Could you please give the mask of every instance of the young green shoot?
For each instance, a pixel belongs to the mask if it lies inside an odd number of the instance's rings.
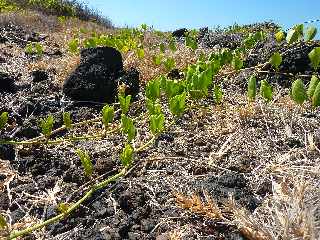
[[[128,142],[130,142],[135,138],[136,134],[136,129],[135,127],[132,119],[128,117],[124,114],[122,114],[121,117],[122,132],[126,134],[127,134],[128,140]]]
[[[298,104],[300,105],[303,104],[304,101],[307,100],[307,94],[303,81],[301,79],[297,79],[292,83],[291,96],[294,101]]]
[[[50,135],[51,137],[54,121],[54,119],[52,115],[50,115],[45,119],[41,119],[40,122],[40,126],[42,134],[44,135],[46,139],[49,139]]]
[[[223,92],[221,86],[220,86],[216,84],[215,83],[213,90],[213,95],[214,101],[216,104],[220,104],[222,101],[224,93]]]
[[[84,169],[84,172],[85,176],[90,177],[92,176],[93,170],[93,165],[90,158],[89,154],[87,152],[80,149],[77,149],[76,152],[80,159],[82,165]]]
[[[162,132],[164,128],[165,118],[163,114],[161,113],[162,114],[154,115],[150,115],[150,129],[153,135],[156,136]]]
[[[105,105],[102,110],[102,121],[104,125],[106,130],[107,130],[108,124],[112,122],[114,118],[114,108],[113,106]]]
[[[185,110],[186,100],[186,94],[184,91],[183,93],[174,97],[170,99],[169,104],[169,108],[172,114],[178,117],[182,115]]]
[[[149,115],[157,115],[161,113],[162,112],[161,107],[162,106],[158,103],[149,99],[146,100],[146,104],[147,110]]]
[[[309,84],[307,92],[307,95],[310,100],[312,100],[312,98],[314,94],[316,88],[320,81],[318,77],[315,75],[313,75]]]
[[[0,130],[4,128],[6,125],[8,121],[8,112],[2,112],[2,114],[0,116]]]
[[[256,93],[257,83],[256,78],[255,76],[251,76],[248,81],[248,98],[250,102],[254,102],[256,97]]]
[[[305,40],[307,41],[309,41],[313,40],[317,33],[317,28],[313,26],[309,26],[306,31]]]
[[[315,71],[317,71],[318,68],[320,63],[320,47],[317,47],[313,49],[308,55],[312,65]]]
[[[320,83],[318,83],[313,95],[312,100],[312,106],[315,108],[320,106]]]
[[[124,96],[126,95],[122,94],[119,94],[118,96],[120,104],[120,107],[123,114],[125,114],[129,111],[131,100],[131,95]]]
[[[266,102],[270,102],[272,99],[273,95],[272,86],[270,86],[268,82],[266,80],[262,80],[261,83],[260,88],[260,92],[261,96],[265,99]]]
[[[158,78],[151,81],[149,81],[146,87],[145,93],[147,98],[152,100],[154,101],[159,98],[160,98],[160,79]]]
[[[126,168],[130,167],[132,165],[133,161],[134,150],[132,146],[130,144],[126,144],[122,151],[121,155],[120,153],[120,158],[122,165]]]
[[[282,62],[282,57],[280,53],[279,52],[275,52],[270,58],[269,61],[272,66],[278,71],[279,69],[279,67]]]
[[[66,129],[69,130],[72,128],[72,124],[71,115],[69,112],[64,112],[63,115],[63,122]]]

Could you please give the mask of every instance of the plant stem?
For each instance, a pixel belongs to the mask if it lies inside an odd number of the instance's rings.
[[[105,187],[106,186],[110,183],[113,182],[124,175],[126,172],[126,168],[123,168],[119,173],[97,184],[93,185],[93,187],[88,191],[87,191],[85,195],[69,208],[68,209],[65,213],[60,214],[41,223],[37,224],[34,225],[23,230],[19,231],[12,232],[8,238],[7,239],[9,240],[17,238],[23,236],[32,232],[38,229],[42,228],[46,226],[62,219],[66,216],[74,211],[85,201],[92,196],[93,193],[98,190]]]

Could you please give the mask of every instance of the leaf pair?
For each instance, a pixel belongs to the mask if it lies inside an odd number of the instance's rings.
[[[113,106],[105,105],[102,110],[102,121],[105,127],[107,127],[109,123],[111,123],[113,121],[114,117],[114,108]]]
[[[172,114],[178,116],[178,117],[182,115],[185,110],[186,98],[186,94],[184,91],[183,93],[174,97],[170,99],[169,104],[169,108]]]
[[[131,100],[131,95],[124,96],[126,95],[122,94],[119,94],[118,99],[119,97],[120,106],[122,113],[125,114],[129,111]]]
[[[126,144],[122,151],[121,155],[120,153],[120,158],[121,162],[124,167],[130,167],[132,165],[133,159],[134,151],[133,147],[129,144]]]
[[[318,69],[320,62],[320,47],[317,47],[313,49],[308,55],[312,65],[315,71]]]
[[[260,95],[268,102],[272,100],[273,94],[272,88],[266,80],[262,80],[260,84]],[[248,97],[249,101],[255,101],[256,95],[257,83],[256,78],[255,76],[251,76],[248,81]]]
[[[2,114],[0,116],[0,130],[4,128],[8,120],[8,112],[2,112]]]
[[[163,114],[161,113],[162,114],[154,115],[150,115],[150,129],[153,135],[155,135],[155,136],[162,132],[164,128],[165,118]]]
[[[131,142],[134,138],[136,135],[136,129],[135,127],[132,119],[123,114],[121,116],[122,132],[126,134],[127,134],[128,138],[128,142]]]
[[[45,119],[41,119],[40,122],[40,126],[42,134],[47,138],[49,138],[52,132],[54,121],[54,119],[52,115],[50,115]]]
[[[146,105],[149,115],[157,115],[161,113],[162,112],[161,109],[161,105],[149,99],[146,100]]]
[[[309,98],[312,102],[312,107],[316,107],[320,106],[320,83],[319,79],[315,76],[312,76],[312,77],[307,90],[306,91],[305,86],[302,80],[300,79],[295,80],[292,85],[291,95],[294,101],[298,104],[302,104],[303,102]]]
[[[85,175],[88,177],[92,176],[93,170],[93,165],[90,158],[89,154],[87,152],[80,149],[77,149],[76,152],[80,159],[82,166],[83,166]]]
[[[150,99],[154,101],[159,98],[160,98],[160,79],[158,78],[159,79],[155,79],[148,82],[146,88],[145,92],[147,99]]]
[[[165,67],[166,71],[168,71],[168,72],[172,70],[175,66],[175,62],[174,58],[171,57],[167,58],[164,62],[163,60],[163,64]]]

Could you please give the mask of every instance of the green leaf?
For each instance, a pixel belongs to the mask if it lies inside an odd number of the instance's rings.
[[[29,54],[30,55],[34,53],[33,46],[33,44],[32,43],[28,43],[25,48],[25,53]]]
[[[313,95],[312,100],[312,104],[315,109],[317,107],[320,106],[320,83],[318,83],[318,84]]]
[[[7,123],[8,119],[8,112],[2,112],[2,114],[0,116],[0,130],[4,128]]]
[[[244,45],[246,49],[249,49],[253,48],[256,43],[256,39],[255,39],[253,34],[251,32],[248,37],[243,40]]]
[[[113,121],[114,117],[114,108],[113,106],[105,105],[102,110],[102,121],[105,127],[107,127],[109,123],[111,123]]]
[[[169,58],[166,59],[163,63],[165,67],[168,72],[172,70],[175,66],[175,62],[174,58],[169,57]]]
[[[41,119],[40,122],[40,126],[43,136],[44,134],[46,138],[49,138],[52,132],[54,121],[54,119],[52,115],[50,115],[46,118],[48,119]]]
[[[278,43],[281,43],[284,39],[285,41],[286,36],[284,31],[279,31],[275,34],[275,38]]]
[[[282,62],[282,57],[280,53],[279,52],[275,52],[270,58],[269,61],[272,66],[277,70],[278,70],[280,65]]]
[[[68,112],[64,112],[63,115],[63,121],[66,128],[66,129],[70,130],[68,129],[71,129],[72,125],[71,127],[72,122],[71,119],[71,114]]]
[[[181,116],[185,110],[186,97],[186,93],[185,92],[179,95],[176,95],[176,96],[170,99],[169,104],[169,108],[172,114],[177,116]]]
[[[69,43],[68,46],[68,50],[72,53],[77,53],[79,50],[79,39],[75,38],[76,39],[72,39]]]
[[[161,53],[164,53],[165,51],[165,44],[164,43],[160,43],[159,48]]]
[[[196,39],[189,34],[189,35],[186,36],[185,41],[185,45],[190,48],[194,51],[198,48],[198,45]]]
[[[317,28],[313,26],[309,26],[306,31],[306,41],[310,41],[313,40],[317,33]]]
[[[153,135],[157,135],[163,131],[164,127],[164,125],[165,119],[163,114],[159,114],[157,115],[151,115],[150,118],[150,129]]]
[[[293,28],[288,31],[287,35],[286,40],[288,44],[291,44],[298,41],[299,40],[303,38],[303,24],[299,24],[301,25],[297,25],[293,27]]]
[[[6,230],[8,227],[6,220],[2,214],[0,214],[0,230]]]
[[[256,78],[255,76],[251,76],[248,81],[248,97],[249,101],[255,101],[256,95],[256,90],[257,86],[255,85],[257,85]]]
[[[232,65],[233,67],[236,71],[240,70],[243,66],[243,62],[239,56],[234,56],[232,61]]]
[[[154,101],[159,98],[160,98],[160,79],[156,79],[149,81],[147,84],[145,92],[147,98],[152,100]]]
[[[160,54],[156,55],[155,54],[152,58],[153,61],[155,65],[159,66],[159,64],[160,66],[163,58],[164,57]]]
[[[67,203],[60,203],[59,205],[58,203],[57,209],[59,213],[61,213],[66,214],[69,208],[69,204]]]
[[[300,79],[296,79],[292,84],[292,86],[291,95],[293,99],[297,104],[301,104],[307,99],[307,95],[305,87],[303,81]]]
[[[39,57],[40,56],[44,53],[42,52],[44,52],[43,47],[40,43],[35,43],[34,48],[35,46],[35,51]]]
[[[161,105],[149,99],[146,100],[146,105],[149,115],[157,115],[161,113]]]
[[[272,100],[273,94],[272,88],[266,80],[262,80],[261,82],[260,91],[261,96],[268,102]]]
[[[230,50],[225,48],[226,49],[222,49],[220,53],[220,63],[222,67],[223,65],[232,63],[233,57],[234,57],[231,51]]]
[[[136,52],[139,59],[143,59],[145,55],[145,52],[143,48],[140,48],[136,49]]]
[[[126,96],[122,94],[119,94],[118,99],[119,97],[120,107],[122,111],[122,113],[126,114],[129,110],[131,99],[131,95],[128,95]]]
[[[169,44],[169,49],[173,52],[175,52],[177,50],[176,45],[174,38],[171,38]]]
[[[181,93],[184,89],[184,88],[181,83],[175,80],[166,80],[165,91],[166,94],[169,99],[170,99],[175,96]]]
[[[317,47],[313,49],[308,55],[312,65],[315,71],[316,70],[317,70],[319,66],[320,60],[320,47]]]
[[[90,158],[89,154],[87,152],[80,149],[77,149],[76,152],[80,159],[82,165],[84,169],[84,172],[87,177],[90,177],[92,175],[93,171],[93,165]]]
[[[320,81],[317,76],[313,75],[310,82],[308,87],[307,94],[309,99],[312,100],[312,98],[314,94],[316,88]]]
[[[129,144],[126,144],[122,151],[121,155],[120,153],[120,158],[121,162],[124,167],[130,167],[132,165],[133,161],[133,157],[134,151],[133,147]]]
[[[135,127],[132,119],[123,114],[121,116],[122,132],[128,135],[128,142],[131,142],[134,138],[136,135],[136,129]]]
[[[222,102],[223,96],[224,95],[222,89],[219,85],[215,85],[213,90],[214,96],[214,100],[216,104],[220,104]]]

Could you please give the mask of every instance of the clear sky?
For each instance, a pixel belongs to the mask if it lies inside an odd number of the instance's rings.
[[[242,24],[248,24],[268,20],[272,20],[287,29],[293,25],[309,20],[320,19],[320,0],[158,0],[154,1],[150,0],[87,0],[89,7],[96,9],[102,14],[107,16],[111,19],[115,26],[124,26],[135,27],[145,23],[149,26],[153,26],[155,29],[168,31],[183,27],[190,28],[197,28],[206,26],[211,27],[219,25],[223,27],[231,25],[235,23]],[[312,24],[320,30],[320,22]]]

